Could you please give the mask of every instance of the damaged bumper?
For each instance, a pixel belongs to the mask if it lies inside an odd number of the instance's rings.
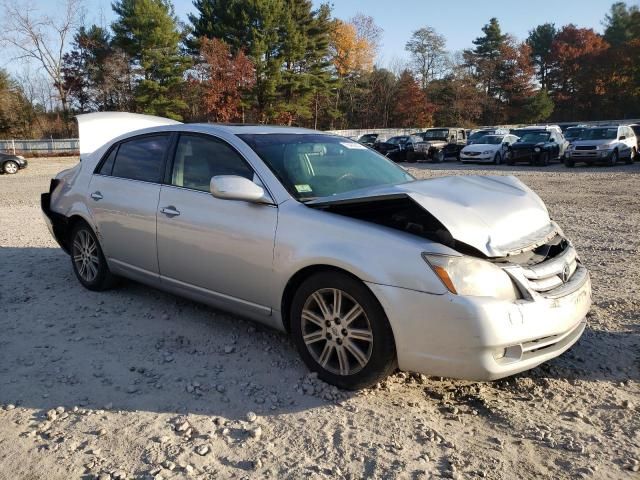
[[[563,353],[579,339],[586,326],[586,316],[591,304],[591,282],[585,268],[584,275],[574,275],[561,296],[550,298],[539,295],[532,299],[513,303],[482,297],[465,297],[452,294],[435,295],[399,288],[374,284],[367,284],[380,301],[387,314],[394,332],[400,368],[429,375],[478,380],[494,380],[530,369]]]

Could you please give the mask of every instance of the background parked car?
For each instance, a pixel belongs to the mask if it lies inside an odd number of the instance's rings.
[[[481,129],[472,130],[467,139],[467,145],[470,145],[474,143],[478,143],[482,142],[482,137],[489,135],[504,135],[509,134],[509,130],[505,128],[485,128]]]
[[[433,162],[441,162],[449,158],[459,159],[460,151],[466,146],[467,136],[464,128],[454,127],[456,128],[433,128],[417,134],[423,141],[415,145],[415,152],[417,158],[429,159]]]
[[[576,126],[567,128],[564,132],[564,136],[566,140],[570,143],[574,141],[579,139],[584,131],[587,127],[583,125],[584,126]]]
[[[638,151],[638,143],[633,129],[629,126],[601,126],[588,128],[584,131],[580,140],[573,142],[567,153],[565,164],[568,167],[574,167],[576,162],[583,162],[587,164],[600,163],[605,163],[611,166],[615,165],[619,159],[624,158],[628,164],[633,163]]]
[[[489,163],[500,164],[504,158],[509,146],[517,141],[519,137],[509,134],[500,134],[496,135],[485,135],[476,143],[464,147],[460,153],[460,161],[464,163],[474,162],[479,163]]]
[[[365,134],[360,137],[357,141],[363,145],[372,146],[377,142],[381,142],[386,140],[386,137],[384,135],[377,133],[368,133],[370,134]]]
[[[385,142],[376,142],[373,146],[374,149],[396,162],[407,161],[411,163],[415,162],[415,144],[422,142],[422,138],[414,135],[405,135],[403,136],[396,136],[391,138]]]
[[[16,174],[19,170],[27,167],[28,163],[22,156],[4,153],[0,153],[0,172],[8,174]]]
[[[511,133],[519,137],[518,141],[511,145],[506,153],[506,162],[510,165],[521,162],[525,162],[531,165],[540,165],[545,166],[549,164],[552,160],[561,159],[565,153],[568,143],[563,136],[559,127],[555,126],[534,126],[511,130]]]

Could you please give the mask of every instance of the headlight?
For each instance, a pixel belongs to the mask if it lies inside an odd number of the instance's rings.
[[[610,150],[612,146],[609,144],[602,144],[597,146],[597,150]]]
[[[423,258],[430,266],[448,290],[452,293],[461,295],[489,297],[510,301],[514,301],[519,297],[517,289],[508,274],[490,262],[467,256],[448,256],[423,253]]]
[[[481,154],[486,155],[488,155],[492,153],[491,151],[485,151]]]
[[[534,150],[534,152],[540,152],[541,150],[539,147],[535,147]]]

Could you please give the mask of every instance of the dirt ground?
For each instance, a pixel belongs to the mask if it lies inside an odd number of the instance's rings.
[[[584,336],[568,353],[531,371],[494,383],[474,383],[398,373],[376,388],[356,393],[338,391],[309,375],[286,336],[225,313],[131,282],[105,294],[85,291],[74,278],[69,259],[50,237],[39,211],[39,193],[47,189],[49,178],[77,160],[67,159],[31,159],[28,169],[0,180],[0,479],[249,478],[514,478],[640,478],[640,165],[592,168],[473,167],[451,163],[435,166],[422,164],[411,171],[418,176],[476,173],[515,174],[542,196],[554,218],[573,241],[592,274],[594,301]]]

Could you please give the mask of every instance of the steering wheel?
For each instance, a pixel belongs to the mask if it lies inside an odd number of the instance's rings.
[[[354,175],[352,173],[348,172],[340,176],[336,181],[336,183],[340,184],[348,182],[352,185],[353,185],[356,179]]]

